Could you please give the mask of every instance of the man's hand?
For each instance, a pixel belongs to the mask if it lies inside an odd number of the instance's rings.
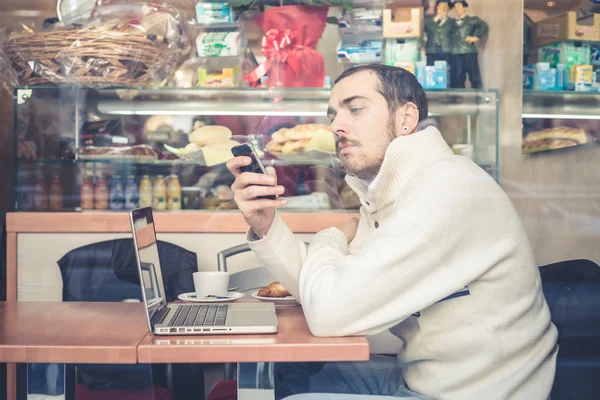
[[[236,178],[231,188],[234,194],[234,200],[247,223],[260,238],[264,237],[268,232],[274,220],[276,208],[287,204],[287,200],[280,200],[258,199],[258,197],[270,195],[280,195],[284,193],[284,186],[277,186],[277,178],[275,170],[271,167],[267,167],[267,171],[270,175],[259,174],[248,172],[241,172],[240,167],[250,165],[252,161],[250,157],[241,156],[229,160],[226,165],[229,170]]]
[[[481,40],[477,37],[473,36],[466,36],[465,41],[469,43],[470,44],[476,43],[480,41]]]
[[[337,227],[339,230],[343,232],[346,237],[348,241],[348,243],[352,241],[356,233],[358,226],[359,222],[359,218],[353,217]]]

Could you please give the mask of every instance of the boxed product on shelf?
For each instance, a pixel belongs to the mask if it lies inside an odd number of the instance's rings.
[[[533,90],[565,90],[565,68],[563,64],[559,64],[555,67],[551,67],[550,63],[544,62],[525,66],[523,70],[523,88]]]
[[[382,28],[382,9],[370,9],[358,8],[351,11],[344,10],[341,16],[338,20],[338,24],[340,35],[350,35],[364,33],[373,33],[378,34],[381,38]]]
[[[381,61],[381,56],[383,44],[383,40],[374,40],[372,41],[365,41],[359,44],[349,43],[339,43],[337,50],[338,61],[352,63],[377,63]]]
[[[592,91],[595,92],[599,92],[600,90],[600,68],[595,68],[593,69],[592,80]]]
[[[426,62],[416,62],[416,76],[420,84],[426,89],[446,89],[448,85],[448,65],[446,61],[435,61],[434,66],[427,66]]]
[[[382,21],[384,38],[418,38],[422,36],[423,30],[423,8],[419,7],[412,8],[385,8],[383,11]]]
[[[593,90],[593,69],[592,65],[572,65],[569,71],[569,81],[567,89],[569,89],[577,91],[588,92]]]
[[[595,66],[600,66],[600,43],[590,43],[591,50],[590,51],[590,63]]]
[[[534,44],[539,47],[548,44],[572,40],[583,41],[600,41],[600,15],[591,13],[585,13],[582,17],[578,15],[579,11],[569,11],[569,12],[537,22],[534,26],[533,35]]]
[[[238,18],[236,11],[226,2],[198,2],[196,5],[196,22],[199,24],[209,24],[230,23],[235,22]]]
[[[393,65],[393,66],[402,68],[410,72],[414,75],[416,75],[416,62],[400,61],[396,61]]]
[[[228,56],[237,56],[243,53],[244,48],[246,47],[247,41],[245,29],[219,29],[202,32],[196,37],[196,43],[198,56],[203,57]]]
[[[591,56],[591,45],[589,42],[567,41],[555,43],[538,48],[538,62],[549,62],[551,67],[555,67],[559,64],[563,64],[568,71],[572,65],[583,64],[590,64]]]
[[[205,87],[238,87],[240,80],[240,67],[238,66],[231,68],[224,68],[220,71],[210,72],[205,68],[201,67],[198,70],[198,86]]]
[[[397,66],[397,63],[404,62],[410,62],[414,63],[420,61],[422,48],[420,39],[385,39],[385,64],[388,65]]]

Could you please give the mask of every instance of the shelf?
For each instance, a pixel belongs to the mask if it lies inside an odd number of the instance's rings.
[[[15,90],[16,101],[26,101],[27,96],[46,97],[63,97],[78,96],[94,106],[98,113],[109,115],[196,115],[275,116],[279,115],[325,117],[330,90],[318,88],[294,88],[252,89],[233,88],[229,89],[197,88],[188,89],[160,88],[155,89],[143,88],[133,88],[95,89],[71,87],[22,87]],[[492,89],[476,90],[465,89],[459,90],[426,90],[429,106],[429,116],[462,115],[475,115],[482,112],[496,113],[498,98],[497,90]]]
[[[91,163],[112,164],[133,165],[156,166],[166,166],[164,167],[183,165],[198,165],[205,166],[197,161],[191,160],[147,160],[115,158],[107,158],[99,159],[76,159],[72,160],[50,159],[41,159],[34,162],[37,164],[74,164]],[[329,160],[319,159],[315,159],[295,160],[263,159],[263,163],[267,166],[279,166],[326,165],[341,165],[341,163],[337,158],[333,157]]]
[[[600,105],[600,92],[594,92],[553,91],[531,91],[525,90],[523,96],[523,105],[522,118],[541,119],[545,118],[556,119],[578,119],[595,120],[600,119],[598,112]]]

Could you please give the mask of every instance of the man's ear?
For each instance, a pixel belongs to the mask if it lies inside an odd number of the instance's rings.
[[[416,105],[411,102],[409,102],[402,107],[400,107],[396,112],[396,120],[399,126],[396,127],[398,136],[402,136],[409,135],[417,131],[420,116],[419,111]]]

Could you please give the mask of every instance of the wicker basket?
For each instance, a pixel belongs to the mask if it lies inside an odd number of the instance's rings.
[[[168,49],[162,38],[144,34],[140,31],[130,29],[124,30],[107,30],[92,26],[64,28],[45,32],[37,32],[9,36],[5,46],[6,55],[19,75],[20,83],[24,85],[43,85],[63,83],[76,83],[84,85],[143,86],[154,80],[162,80],[169,64]]]

